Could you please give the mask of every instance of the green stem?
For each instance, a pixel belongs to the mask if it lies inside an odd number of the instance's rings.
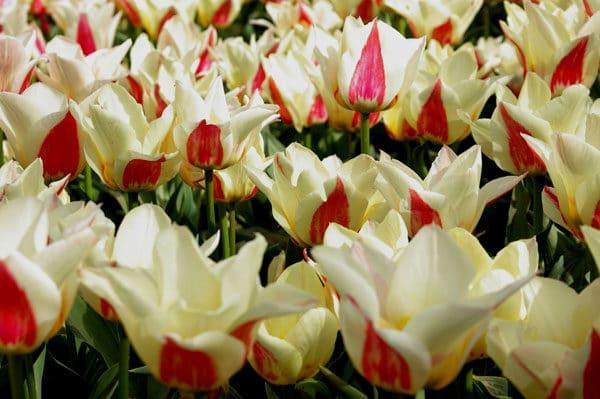
[[[370,154],[370,133],[369,114],[364,112],[361,116],[361,131],[360,129],[361,137],[361,153],[366,154]]]
[[[231,203],[229,210],[229,229],[230,227],[229,239],[230,255],[232,256],[236,254],[236,230],[237,226],[236,221],[236,203]]]
[[[34,371],[32,354],[24,356],[26,381],[29,399],[37,399],[37,391]]]
[[[208,226],[209,234],[214,234],[216,230],[216,223],[215,208],[214,193],[213,170],[208,168],[205,172],[205,184],[207,200],[207,204]]]
[[[93,187],[92,175],[92,171],[89,165],[86,165],[85,170],[85,188],[86,194],[89,200],[95,200],[92,195]]]
[[[22,360],[21,356],[17,355],[7,355],[8,363],[9,375],[11,391],[11,399],[25,399],[24,381]]]
[[[304,146],[312,150],[312,133],[310,130],[306,130],[308,131],[305,131],[303,136],[304,140]]]
[[[533,225],[535,234],[540,233],[543,229],[543,216],[544,218],[542,201],[541,197],[543,188],[543,181],[535,176],[530,177],[531,181],[530,188],[530,194],[532,197]]]
[[[219,203],[218,206],[220,225],[221,240],[222,254],[224,260],[230,256],[230,249],[229,228],[227,216],[227,211],[224,203]]]
[[[406,30],[407,24],[406,20],[402,17],[399,22],[398,27],[398,31],[404,36],[406,36]]]
[[[4,148],[3,144],[5,136],[3,131],[0,128],[0,166],[4,164]]]
[[[129,339],[124,332],[119,343],[119,365],[118,384],[117,399],[129,399],[129,370],[130,350],[130,346]]]

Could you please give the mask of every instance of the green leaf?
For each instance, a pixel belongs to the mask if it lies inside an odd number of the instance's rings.
[[[276,138],[268,127],[262,130],[262,135],[264,142],[265,150],[265,154],[268,156],[274,155],[276,153],[284,150],[285,146]]]
[[[366,395],[340,378],[328,369],[324,367],[320,368],[322,374],[333,387],[347,398],[354,399],[367,399],[367,395]]]
[[[142,366],[137,368],[131,369],[130,368],[129,373],[136,374],[141,374],[150,375],[151,373],[148,367],[149,366]]]
[[[265,382],[264,387],[265,385],[265,389],[266,399],[279,399],[279,397],[278,396],[267,382]]]
[[[117,386],[117,380],[119,368],[118,364],[114,364],[106,370],[98,379],[90,396],[90,399],[98,399],[112,397],[112,395]]]
[[[477,396],[483,398],[507,399],[511,399],[508,393],[509,387],[508,381],[505,377],[489,376],[479,376],[473,375],[473,380],[474,390]]]
[[[305,394],[309,397],[313,399],[319,398],[324,396],[328,397],[331,396],[331,392],[326,384],[313,378],[309,378],[299,382],[295,384],[294,389],[301,392]]]
[[[67,322],[73,331],[76,337],[85,342],[96,350],[102,357],[109,367],[117,363],[119,358],[118,349],[118,343],[116,331],[116,325],[105,320],[91,308],[78,296],[75,301]]]
[[[33,365],[33,369],[37,396],[37,399],[42,399],[42,381],[46,358],[46,345],[44,347],[35,361]],[[32,399],[34,398],[29,398]]]

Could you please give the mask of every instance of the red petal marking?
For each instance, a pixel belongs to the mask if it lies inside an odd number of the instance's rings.
[[[31,10],[32,14],[37,15],[42,15],[46,13],[46,9],[42,1],[43,0],[33,0],[32,4],[31,5]]]
[[[29,87],[34,70],[33,66],[28,73],[26,75],[24,80],[23,81],[19,91],[19,94],[21,94]]]
[[[573,234],[580,240],[584,240],[582,232],[577,228],[572,227],[565,217],[560,207],[560,203],[558,197],[554,191],[552,187],[545,186],[543,192],[549,199],[558,210],[564,223],[568,226]]]
[[[96,51],[97,49],[94,38],[92,29],[90,25],[88,17],[86,13],[80,13],[77,27],[76,40],[79,45],[80,45],[83,52],[86,56]]]
[[[44,54],[45,52],[45,47],[44,43],[43,38],[40,33],[36,31],[35,36],[35,43],[36,49],[41,53],[39,54]]]
[[[42,143],[38,155],[43,161],[44,173],[45,180],[57,180],[69,175],[71,179],[76,179],[80,162],[80,146],[78,134],[77,124],[70,112],[67,112],[63,120],[60,122],[49,131]]]
[[[277,382],[278,377],[275,371],[279,369],[277,362],[272,353],[258,342],[255,342],[252,346],[252,354],[254,359],[254,363],[258,373],[267,380],[271,382]]]
[[[555,383],[547,398],[548,399],[558,399],[558,390],[559,390],[561,386],[563,381],[562,376],[559,375],[559,376],[555,382]]]
[[[133,159],[128,162],[123,173],[123,187],[127,190],[146,190],[153,189],[156,185],[160,176],[162,168],[162,164],[166,161],[164,156],[159,159],[154,161],[141,159]]]
[[[213,181],[214,196],[214,199],[217,201],[223,202],[225,201],[225,197],[222,186],[221,180],[215,173]]]
[[[191,389],[198,390],[208,390],[214,387],[217,381],[217,371],[211,356],[202,351],[196,351],[181,347],[172,339],[167,337],[161,349],[160,356],[160,379],[168,385],[184,386]]]
[[[584,372],[583,379],[583,399],[596,399],[600,397],[600,333],[593,329],[590,340],[590,352]]]
[[[211,26],[207,28],[208,32],[208,35],[206,45],[208,47],[213,47],[216,45],[217,39],[217,32],[215,28]]]
[[[293,120],[291,115],[285,104],[284,100],[273,78],[269,78],[269,88],[271,96],[272,102],[280,107],[280,113],[281,121],[286,124],[292,124]]]
[[[373,20],[377,14],[377,6],[382,2],[375,0],[362,0],[360,4],[357,7],[354,13],[355,16],[360,18],[365,22]]]
[[[160,21],[157,33],[159,35],[167,21],[169,21],[173,16],[177,15],[177,11],[173,8],[170,8],[163,16],[161,20]]]
[[[503,103],[501,103],[498,108],[508,136],[509,153],[514,165],[520,173],[528,171],[545,173],[546,169],[545,164],[538,154],[534,151],[526,140],[522,136],[522,134],[533,136],[528,130],[518,122],[513,119]]]
[[[310,125],[322,123],[326,121],[328,117],[327,110],[325,106],[324,101],[321,95],[317,95],[314,102],[309,114],[307,122],[309,126]]]
[[[559,62],[552,75],[551,82],[550,84],[552,93],[555,93],[558,88],[581,83],[583,82],[583,65],[586,53],[589,37],[582,37],[579,41]]]
[[[245,201],[249,200],[253,198],[257,195],[258,191],[258,189],[255,185],[254,187],[248,195],[241,200],[241,201]]]
[[[431,34],[431,38],[437,40],[440,44],[444,45],[448,44],[452,44],[452,40],[453,26],[450,18],[443,23],[439,25],[433,29]]]
[[[361,363],[362,372],[367,380],[376,385],[383,385],[384,388],[391,388],[395,390],[399,390],[409,391],[412,385],[410,368],[408,363],[404,357],[384,341],[377,333],[371,320],[366,320],[367,325]]]
[[[375,102],[379,105],[383,104],[386,88],[385,71],[378,29],[377,20],[375,20],[368,38],[363,48],[350,83],[348,98],[351,105],[361,101]]]
[[[379,122],[380,116],[380,112],[373,112],[369,114],[369,122],[371,127],[372,127]],[[357,128],[360,124],[361,120],[361,115],[359,112],[355,112],[353,116],[352,122],[352,126],[353,128]]]
[[[314,213],[311,221],[310,230],[310,238],[313,244],[321,244],[324,234],[330,223],[337,223],[345,227],[349,227],[350,222],[349,209],[349,203],[345,191],[344,185],[340,177],[338,177],[334,189]]]
[[[593,16],[594,12],[589,2],[589,0],[583,0],[584,8],[587,16],[589,17]]]
[[[162,114],[167,106],[167,104],[162,98],[160,94],[160,88],[158,84],[155,84],[153,93],[157,105],[156,112],[156,117],[159,118],[163,115]]]
[[[442,82],[438,79],[434,85],[433,89],[428,99],[423,105],[417,121],[417,131],[420,136],[428,136],[433,138],[442,143],[446,143],[448,140],[448,125],[446,113],[441,95],[442,93]]]
[[[129,84],[130,92],[138,104],[143,104],[143,89],[141,85],[130,75],[127,75],[127,80]]]
[[[217,125],[209,124],[203,119],[190,135],[187,142],[187,156],[190,163],[197,167],[204,168],[219,167],[223,160],[223,148],[221,142],[221,130]]]
[[[257,323],[254,319],[239,326],[233,331],[229,334],[232,336],[243,342],[247,350],[249,348],[254,338],[254,329]]]
[[[411,213],[411,225],[410,227],[412,236],[416,235],[420,228],[427,225],[434,224],[442,227],[441,219],[438,212],[429,206],[414,189],[409,189]]]
[[[114,320],[118,319],[118,317],[115,310],[111,304],[107,301],[101,297],[100,302],[100,306],[101,314],[105,319],[110,320]]]
[[[263,84],[266,78],[265,70],[264,69],[261,62],[259,66],[257,71],[253,79],[251,87],[251,92],[252,94],[256,92],[258,89],[259,93],[261,93]]]
[[[591,226],[597,229],[600,229],[600,201],[598,201],[594,211],[593,220],[592,218]]]
[[[503,32],[505,37],[515,48],[518,54],[519,59],[522,66],[522,68],[523,80],[526,76],[527,72],[527,63],[525,54],[522,48],[518,45],[516,40],[515,39],[511,34],[508,29],[505,28],[501,26],[501,28]]]
[[[308,13],[305,7],[307,7],[301,2],[298,3],[299,13],[299,23],[304,25],[307,26],[312,26],[313,22],[311,17]]]
[[[225,0],[215,13],[213,16],[212,21],[213,24],[218,27],[225,27],[228,25],[232,7],[232,0]]]
[[[23,344],[27,346],[32,346],[35,342],[37,331],[37,327],[35,317],[26,293],[11,274],[6,264],[2,261],[0,261],[0,294],[0,343],[5,346],[8,345]]]
[[[141,19],[135,7],[127,0],[115,0],[120,8],[126,13],[127,17],[132,24],[136,27],[141,26]]]
[[[199,63],[197,67],[195,72],[195,76],[197,77],[206,72],[210,69],[214,62],[212,58],[208,49],[206,49],[200,54],[199,59]]]

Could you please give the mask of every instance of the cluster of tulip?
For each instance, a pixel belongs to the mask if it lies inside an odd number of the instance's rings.
[[[440,390],[455,382],[468,362],[491,359],[524,398],[600,398],[600,206],[600,101],[593,96],[600,66],[600,2],[589,0],[538,0],[504,4],[503,36],[489,37],[490,10],[502,7],[479,0],[279,0],[257,5],[249,0],[0,0],[0,127],[5,137],[0,149],[0,352],[6,355],[13,399],[38,399],[40,387],[31,378],[33,353],[63,331],[74,303],[82,298],[99,316],[120,326],[120,362],[111,382],[120,399],[129,398],[130,343],[148,375],[180,393],[208,391],[218,395],[247,363],[270,385],[290,385],[326,372],[340,331],[345,353],[358,373],[376,389],[413,394],[426,389]],[[507,239],[492,258],[476,233],[486,207],[512,191],[513,212],[533,220],[533,227],[514,239]],[[277,244],[270,231],[258,231],[239,209],[256,202],[268,203],[275,221],[285,233],[288,255],[268,255]],[[156,195],[176,196],[182,186],[193,193],[196,222],[182,227]],[[559,248],[548,259],[548,243],[560,235],[580,250],[575,256],[591,260],[575,273],[555,261],[572,255]],[[230,31],[246,6],[262,11],[248,40]],[[129,201],[119,216],[99,204],[98,190]],[[330,142],[337,133],[360,141],[360,155],[350,144],[344,157]],[[464,39],[475,16],[482,15],[486,37]],[[392,152],[371,144],[371,132],[383,125]],[[496,178],[487,178],[483,155],[497,165]],[[300,140],[283,147],[271,130]],[[405,142],[407,160],[393,151],[396,141]],[[418,168],[410,148],[424,148]],[[311,139],[321,132],[326,151]],[[144,193],[154,193],[153,201],[141,201]],[[266,141],[275,140],[280,147],[272,150]]]

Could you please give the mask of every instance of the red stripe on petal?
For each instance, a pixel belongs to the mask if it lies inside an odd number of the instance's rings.
[[[379,106],[383,103],[386,89],[385,71],[378,29],[377,20],[375,20],[368,38],[363,48],[350,83],[348,98],[350,104],[354,104],[360,101],[376,102]]]
[[[377,14],[377,6],[375,0],[362,0],[360,4],[357,7],[354,13],[355,16],[360,18],[365,22],[373,20]]]
[[[272,382],[277,381],[278,377],[274,370],[278,370],[277,362],[273,354],[267,349],[258,342],[255,342],[252,346],[252,354],[256,371],[264,378]]]
[[[524,134],[530,136],[532,135],[526,128],[512,118],[505,105],[501,103],[498,108],[503,122],[505,126],[508,137],[509,154],[516,168],[520,172],[528,171],[545,173],[546,169],[545,164],[538,154],[534,151],[526,140],[521,136]]]
[[[562,376],[559,376],[555,382],[555,383],[547,398],[548,399],[558,399],[558,390],[559,390],[561,386],[563,381]]]
[[[440,44],[444,45],[452,43],[452,39],[453,27],[451,19],[449,17],[444,23],[439,25],[433,29],[431,34],[431,38],[437,40]]]
[[[35,342],[37,331],[37,327],[35,317],[25,291],[19,285],[10,272],[7,265],[2,261],[0,261],[0,294],[0,342],[3,345],[10,345],[23,344],[31,347]]]
[[[312,18],[309,14],[306,9],[306,6],[301,2],[298,3],[299,13],[299,23],[304,25],[307,26],[312,26],[313,24]]]
[[[19,94],[21,94],[29,87],[34,70],[34,68],[31,68],[30,70],[25,77],[25,78],[23,81],[19,90]]]
[[[327,110],[325,106],[324,101],[321,95],[315,96],[315,100],[309,114],[307,123],[310,125],[322,123],[326,121],[328,117]]]
[[[597,229],[600,229],[600,201],[598,201],[594,211],[593,220],[592,218],[591,226]]]
[[[384,341],[377,333],[371,320],[366,320],[367,325],[361,363],[362,371],[366,379],[370,382],[376,385],[381,385],[388,389],[410,391],[412,384],[409,364],[404,357]]]
[[[105,319],[110,320],[114,320],[118,319],[118,317],[115,310],[111,304],[107,301],[101,297],[100,302],[100,308],[101,314]]]
[[[167,21],[168,21],[177,14],[177,12],[174,8],[170,8],[164,15],[160,21],[157,33],[159,35]]]
[[[153,189],[157,183],[161,173],[162,165],[165,161],[165,157],[164,156],[159,159],[154,161],[141,159],[133,159],[128,162],[123,173],[123,187],[127,190],[132,190],[136,191]]]
[[[86,13],[80,13],[77,27],[76,40],[79,45],[80,45],[83,52],[86,56],[96,51],[97,49],[94,38],[92,29],[90,25],[88,17]]]
[[[424,226],[432,224],[442,227],[441,219],[437,211],[429,206],[414,189],[409,189],[411,213],[411,225],[410,227],[412,236],[416,235],[419,230]]]
[[[448,140],[448,136],[449,132],[447,118],[442,97],[442,82],[438,79],[434,85],[431,93],[428,99],[423,105],[417,121],[417,131],[420,136],[428,136],[442,143],[446,143]]]
[[[269,78],[269,88],[272,102],[279,106],[280,110],[279,109],[281,121],[286,124],[292,124],[293,122],[292,116],[286,106],[282,96],[273,78]]]
[[[156,117],[159,118],[163,115],[162,114],[166,108],[167,107],[167,103],[163,100],[161,95],[160,94],[160,88],[158,84],[155,84],[153,94],[157,105],[156,112]]]
[[[195,71],[195,76],[197,77],[208,71],[214,63],[213,59],[212,58],[208,49],[206,49],[200,54],[199,58],[199,62],[197,67]]]
[[[202,120],[190,135],[187,142],[187,154],[189,162],[196,167],[204,168],[211,168],[220,167],[223,160],[223,148],[221,142],[221,129],[216,125],[208,124],[206,120]]]
[[[591,334],[590,345],[590,353],[584,370],[583,381],[583,399],[596,399],[600,397],[600,333],[594,329]]]
[[[125,13],[130,22],[136,27],[141,26],[141,19],[138,13],[136,8],[127,0],[114,0],[117,4]]]
[[[321,244],[326,230],[331,223],[336,223],[346,227],[350,225],[349,204],[345,191],[344,185],[340,177],[338,177],[334,189],[314,213],[311,221],[310,230],[310,238],[313,244]]]
[[[80,146],[78,134],[77,123],[68,111],[63,120],[49,131],[41,145],[38,155],[43,161],[44,173],[45,180],[57,180],[69,175],[71,179],[76,179],[80,162]]]
[[[129,84],[129,90],[131,94],[138,104],[143,104],[143,94],[144,94],[142,86],[130,75],[127,75],[127,80]]]
[[[263,64],[260,64],[256,73],[252,81],[251,89],[251,93],[253,94],[258,90],[260,94],[262,91],[262,87],[266,77],[265,71],[262,65]]]
[[[583,65],[587,48],[589,37],[584,37],[562,58],[553,72],[550,85],[552,93],[555,93],[558,89],[583,82]]]
[[[589,17],[593,16],[594,12],[589,2],[589,0],[583,0],[583,3],[586,14]]]
[[[225,0],[215,13],[213,16],[212,21],[213,24],[218,27],[225,27],[228,25],[231,12],[232,8],[232,0]]]
[[[159,374],[162,381],[168,385],[183,386],[195,390],[207,390],[212,389],[217,382],[217,371],[211,356],[202,351],[194,351],[180,346],[172,339],[167,337],[161,349],[160,356],[160,369]]]
[[[215,173],[213,183],[214,195],[214,199],[221,202],[225,201],[225,196],[223,190],[221,180]]]

